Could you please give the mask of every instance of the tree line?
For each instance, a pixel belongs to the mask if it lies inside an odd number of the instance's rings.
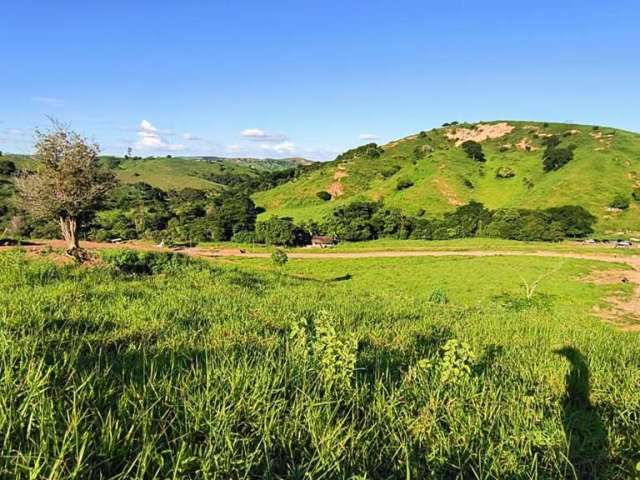
[[[113,174],[98,156],[99,147],[57,123],[51,131],[37,134],[36,152],[37,168],[35,172],[19,172],[13,163],[3,160],[0,164],[0,217],[6,232],[17,236],[49,238],[61,235],[67,240],[69,253],[77,257],[80,237],[100,241],[115,239],[125,240],[143,238],[167,242],[234,241],[294,246],[307,244],[313,235],[331,235],[346,241],[363,241],[386,237],[405,239],[439,240],[480,236],[522,240],[557,241],[567,237],[581,237],[591,234],[596,218],[581,206],[561,206],[542,210],[505,208],[492,210],[477,202],[472,202],[438,218],[427,218],[423,210],[412,216],[378,202],[358,201],[336,207],[321,221],[295,222],[290,218],[274,217],[258,222],[257,217],[262,211],[250,197],[254,191],[275,186],[298,176],[299,171],[266,172],[255,177],[226,173],[216,175],[214,181],[227,187],[220,192],[189,189],[166,192],[145,183],[118,184]],[[466,143],[464,147],[469,157],[481,162],[485,158],[477,145]],[[371,143],[348,154],[379,155],[378,147]],[[13,184],[19,202],[12,207],[7,200]],[[550,140],[547,146],[550,151],[558,150],[558,141]]]

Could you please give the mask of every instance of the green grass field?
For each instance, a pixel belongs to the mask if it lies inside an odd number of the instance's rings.
[[[0,478],[385,478],[632,478],[640,456],[640,342],[637,334],[618,331],[590,313],[610,295],[629,295],[630,285],[594,285],[583,280],[591,271],[625,268],[616,264],[577,260],[541,258],[496,258],[342,259],[292,260],[280,269],[265,259],[224,259],[206,262],[176,258],[161,262],[140,256],[136,269],[150,265],[153,273],[128,274],[131,262],[62,267],[15,251],[0,253]],[[529,300],[521,285],[550,272]]]

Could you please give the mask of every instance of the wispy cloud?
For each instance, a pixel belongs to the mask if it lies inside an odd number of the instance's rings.
[[[41,96],[34,96],[36,97],[32,97],[32,100],[38,103],[40,103],[50,107],[59,107],[64,105],[64,101],[61,99],[53,97]]]
[[[284,143],[288,138],[286,135],[277,133],[269,133],[257,128],[249,128],[241,131],[241,136],[249,140],[259,142],[263,142]]]
[[[280,154],[291,154],[295,152],[296,148],[295,144],[289,141],[284,141],[279,143],[273,144],[260,144],[259,147],[261,150],[273,152]]]
[[[164,152],[169,151],[173,152],[185,150],[185,145],[178,143],[172,143],[165,140],[161,135],[164,131],[161,131],[150,122],[147,120],[142,120],[137,130],[138,140],[134,145],[134,149],[142,151],[147,151]]]
[[[379,138],[377,135],[369,133],[362,133],[364,134],[360,134],[359,137],[362,140],[373,141],[378,139]]]

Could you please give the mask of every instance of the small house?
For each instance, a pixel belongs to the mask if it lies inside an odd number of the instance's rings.
[[[322,248],[333,247],[337,245],[338,241],[336,237],[330,236],[323,236],[317,235],[312,237],[311,242],[312,247],[318,247]]]

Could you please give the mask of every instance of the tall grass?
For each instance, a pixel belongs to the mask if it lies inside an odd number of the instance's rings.
[[[630,478],[640,451],[640,344],[637,336],[617,332],[581,314],[572,315],[549,308],[512,309],[492,302],[471,308],[419,299],[400,303],[374,293],[350,292],[336,285],[229,265],[187,263],[144,276],[106,267],[59,267],[42,260],[28,260],[20,253],[0,254],[0,478],[431,478]]]

